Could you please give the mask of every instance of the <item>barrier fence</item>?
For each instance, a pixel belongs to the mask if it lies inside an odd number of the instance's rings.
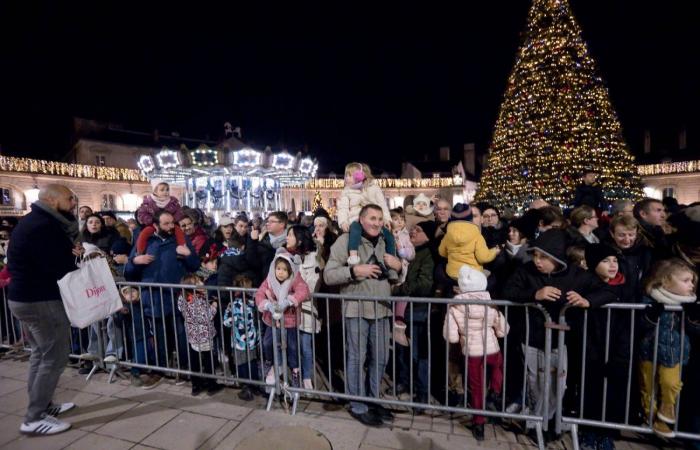
[[[110,373],[109,382],[126,368],[134,375],[154,371],[200,383],[210,380],[266,391],[268,411],[277,397],[294,415],[300,396],[350,402],[352,409],[376,403],[419,411],[430,410],[472,415],[474,424],[488,418],[522,422],[536,433],[539,447],[544,448],[543,432],[553,427],[556,434],[571,430],[574,445],[578,449],[579,426],[652,433],[657,384],[652,382],[651,411],[644,423],[635,420],[640,389],[636,386],[638,321],[643,304],[612,304],[594,311],[563,307],[556,323],[540,304],[523,304],[506,301],[395,297],[379,298],[333,294],[315,294],[305,307],[296,308],[296,327],[284,328],[284,317],[266,323],[254,304],[255,289],[204,286],[119,282],[117,286],[132,288],[124,295],[124,310],[81,331],[71,327],[71,357],[94,360],[88,379],[99,369]],[[11,316],[4,290],[1,322],[2,346],[26,351],[19,322]],[[405,316],[410,345],[404,346],[392,340],[392,328],[402,301],[406,306]],[[500,354],[486,352],[497,310],[510,328],[498,338]],[[700,435],[679,428],[681,408],[676,401],[674,435],[699,441]],[[449,305],[464,310],[464,323],[443,320]],[[481,329],[477,334],[464,332],[456,345],[443,338],[456,328],[474,331],[475,322]],[[659,324],[655,328],[652,381],[658,372],[657,349]],[[478,356],[464,357],[471,345],[483,349]],[[665,307],[680,314],[683,325],[685,317],[680,307]],[[620,411],[620,392],[624,392],[624,409]],[[594,324],[604,323],[604,337]],[[686,332],[682,324],[681,343]]]

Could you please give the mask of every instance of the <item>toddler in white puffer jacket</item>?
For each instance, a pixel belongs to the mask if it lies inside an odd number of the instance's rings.
[[[496,306],[453,304],[448,308],[443,327],[443,337],[451,343],[459,343],[468,363],[468,384],[472,399],[471,404],[474,409],[483,409],[484,391],[483,375],[485,362],[487,366],[487,373],[490,373],[490,387],[489,398],[491,402],[495,402],[502,392],[503,372],[503,359],[498,341],[508,333],[509,328],[505,318]],[[490,294],[486,291],[487,283],[486,276],[480,271],[465,265],[460,268],[458,281],[460,293],[454,298],[464,300],[490,300]],[[484,416],[474,416],[473,425],[482,428],[485,421]]]

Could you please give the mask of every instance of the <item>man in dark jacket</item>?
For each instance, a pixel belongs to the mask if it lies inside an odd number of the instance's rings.
[[[188,348],[182,318],[176,306],[178,291],[166,288],[143,288],[140,292],[144,318],[141,314],[141,305],[130,303],[134,329],[132,335],[137,363],[146,364],[146,346],[144,341],[143,320],[148,318],[148,326],[152,327],[149,334],[153,335],[157,349],[154,355],[148,354],[149,363],[155,363],[156,357],[158,366],[165,368],[167,361],[166,339],[174,334],[177,341],[180,368],[186,368]],[[149,283],[179,284],[184,274],[199,270],[200,261],[189,239],[186,243],[190,249],[190,255],[181,259],[176,252],[177,243],[173,232],[175,225],[174,216],[165,210],[154,214],[154,223],[156,231],[147,242],[146,252],[142,255],[136,255],[136,250],[134,246],[125,270],[125,275],[128,280]],[[132,370],[132,382],[146,389],[154,388],[162,380],[161,376],[156,374],[140,377],[138,370]]]
[[[271,264],[277,249],[284,246],[286,242],[287,225],[288,221],[286,213],[280,211],[276,211],[269,214],[265,222],[266,232],[260,239],[256,246],[257,256],[257,260],[260,264],[260,275],[259,280],[264,280],[267,276]],[[251,233],[251,238],[255,240],[258,236],[258,231],[254,229]]]
[[[671,247],[670,243],[662,228],[666,221],[666,214],[662,202],[656,199],[649,198],[645,198],[636,203],[633,209],[633,215],[639,222],[641,229],[641,234],[652,249],[654,261],[668,258],[672,256]]]
[[[8,251],[9,269],[12,281],[9,286],[8,296],[10,311],[22,322],[27,340],[32,349],[29,367],[28,386],[29,402],[24,421],[20,427],[21,433],[43,435],[55,434],[69,429],[71,425],[53,417],[75,407],[74,403],[52,404],[52,398],[59,379],[68,361],[70,346],[70,324],[62,303],[57,281],[76,268],[74,260],[81,253],[74,245],[78,238],[78,222],[71,212],[76,207],[76,195],[63,185],[51,184],[40,189],[38,200],[31,205],[31,212],[23,218],[13,232]]]
[[[410,382],[410,371],[409,358],[413,357],[413,367],[417,369],[416,387],[417,393],[415,401],[422,403],[427,403],[429,396],[428,374],[429,370],[428,349],[428,334],[427,321],[430,304],[424,303],[408,303],[405,315],[410,321],[408,328],[411,339],[411,355],[408,354],[408,347],[396,344],[398,373],[396,390],[396,394],[407,392]],[[434,221],[426,221],[417,223],[410,231],[410,239],[415,248],[415,257],[409,264],[405,281],[392,289],[392,296],[425,297],[432,296],[434,261],[430,246],[430,240],[434,238],[436,227]]]
[[[597,175],[596,171],[592,169],[589,169],[584,172],[582,182],[575,190],[574,207],[578,207],[583,205],[587,205],[599,211],[606,209],[605,200],[601,188],[595,184]]]

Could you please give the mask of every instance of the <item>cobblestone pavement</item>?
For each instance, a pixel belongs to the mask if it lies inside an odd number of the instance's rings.
[[[151,391],[132,387],[128,381],[120,380],[108,385],[106,373],[98,373],[88,382],[73,368],[67,368],[61,378],[55,397],[56,402],[74,401],[79,407],[60,418],[73,423],[73,428],[67,432],[49,437],[25,437],[18,432],[27,401],[26,382],[28,364],[25,357],[4,357],[0,361],[0,449],[78,449],[103,450],[159,448],[164,449],[232,449],[252,435],[268,429],[270,433],[288,426],[307,427],[323,434],[335,449],[461,449],[484,448],[507,449],[536,449],[527,437],[493,424],[486,425],[486,441],[478,443],[465,426],[469,418],[438,413],[415,416],[407,412],[398,412],[392,425],[381,428],[368,428],[353,420],[343,407],[318,400],[302,400],[295,416],[289,414],[277,403],[273,411],[265,412],[265,399],[259,397],[251,402],[243,402],[236,397],[237,389],[229,388],[211,397],[204,394],[192,398],[189,384],[178,386],[170,378]],[[660,447],[633,438],[616,443],[618,449],[655,449]],[[550,449],[571,449],[571,442],[567,438],[549,445]],[[305,447],[299,442],[289,444],[288,449]],[[259,449],[266,448],[262,438]]]

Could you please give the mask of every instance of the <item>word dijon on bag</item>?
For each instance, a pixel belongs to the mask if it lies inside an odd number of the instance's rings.
[[[94,297],[98,297],[102,294],[106,292],[106,287],[104,286],[100,286],[98,287],[88,288],[85,290],[87,297],[87,298]]]

